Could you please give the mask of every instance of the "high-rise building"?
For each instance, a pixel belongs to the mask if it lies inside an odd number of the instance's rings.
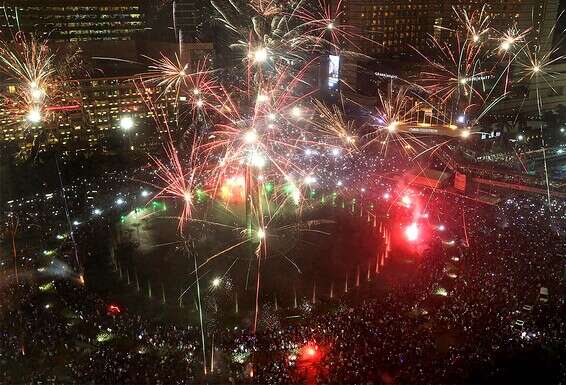
[[[178,39],[183,42],[187,42],[196,38],[199,32],[199,27],[202,22],[204,14],[204,8],[202,0],[174,0],[172,6],[173,20]]]
[[[142,0],[11,0],[3,2],[0,8],[0,27],[9,28],[14,31],[23,31],[43,35],[53,41],[65,41],[80,42],[102,40],[131,40],[145,29],[145,12]]]
[[[489,17],[491,28],[504,33],[508,28],[515,27],[519,30],[530,29],[534,42],[538,42],[541,52],[547,52],[552,41],[551,33],[557,18],[559,0],[488,0],[481,2],[474,0],[344,0],[333,0],[335,7],[339,1],[342,7],[342,12],[337,22],[355,27],[360,35],[355,41],[361,52],[378,60],[410,62],[402,58],[412,55],[411,63],[413,70],[419,67],[414,67],[414,60],[418,58],[417,51],[426,53],[431,47],[429,38],[433,37],[445,42],[450,42],[450,30],[454,28],[459,21],[458,13],[462,14],[464,10],[471,11],[484,9],[485,15]],[[367,80],[359,82],[356,77],[360,75],[360,68],[365,68],[367,63],[344,63],[342,77],[356,89],[356,84],[370,84]]]

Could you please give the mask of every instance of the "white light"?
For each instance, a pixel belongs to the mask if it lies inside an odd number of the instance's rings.
[[[383,194],[383,198],[387,200],[390,199],[390,194],[387,192]]]
[[[42,118],[41,116],[41,112],[36,108],[34,108],[28,113],[27,118],[28,121],[35,124],[40,122]]]
[[[524,136],[521,134],[520,133],[517,137],[518,142],[519,141],[523,141],[524,140]]]
[[[269,99],[269,97],[267,95],[263,94],[259,94],[257,97],[257,102],[260,103],[264,103],[268,101]]]
[[[336,157],[340,155],[340,149],[336,148],[333,148],[332,151],[332,155]]]
[[[244,141],[249,144],[252,144],[256,142],[258,138],[257,133],[255,130],[249,130],[251,131],[247,131],[244,135]]]
[[[457,122],[460,123],[464,123],[465,121],[465,117],[464,115],[460,115],[457,119]]]
[[[260,240],[261,239],[265,238],[266,234],[265,230],[260,228],[260,229],[257,230],[257,236]]]
[[[366,191],[366,189],[365,188],[361,188],[361,191],[362,193]]]
[[[334,23],[330,22],[327,26],[327,29],[331,30],[334,29]]]
[[[441,224],[441,225],[438,226],[438,230],[440,231],[444,231],[445,230],[445,226]]]
[[[538,73],[540,70],[540,66],[536,65],[534,66],[533,66],[532,70],[534,73]]]
[[[387,130],[392,133],[393,132],[395,132],[397,130],[398,122],[393,122],[387,126]]]
[[[124,116],[126,117],[122,117],[120,121],[120,127],[125,130],[129,130],[133,128],[134,126],[134,122],[132,118],[128,116]]]
[[[476,34],[473,35],[473,40],[474,42],[478,42],[480,38],[480,36]]]
[[[196,106],[200,108],[201,107],[205,104],[204,103],[202,99],[199,99],[198,101],[197,99]]]
[[[101,215],[102,213],[103,212],[99,209],[94,209],[93,212],[94,215]]]
[[[464,85],[467,84],[468,80],[465,78],[463,78],[459,80],[460,84]]]
[[[312,155],[314,153],[312,149],[307,148],[305,151],[305,155],[308,156]]]
[[[342,186],[343,184],[343,182],[342,181],[338,181],[337,184],[337,186]]]
[[[144,198],[149,196],[150,194],[150,192],[146,190],[144,190],[141,192],[141,196],[144,197]]]
[[[296,106],[292,108],[291,113],[293,117],[298,118],[302,116],[302,112],[300,108],[301,107]]]
[[[119,197],[116,201],[116,204],[119,205],[123,205],[125,203],[124,199],[120,198]]]
[[[511,39],[507,39],[501,43],[500,48],[505,51],[509,50],[513,41]]]
[[[461,137],[465,139],[469,137],[470,135],[470,131],[468,130],[463,130],[461,133]]]
[[[193,94],[195,95],[199,95],[200,94],[200,90],[198,88],[194,88],[193,90]]]
[[[307,176],[306,178],[305,176],[304,182],[305,184],[309,184],[309,185],[314,183],[316,182],[316,178],[313,176]]]
[[[276,119],[276,115],[275,113],[271,113],[268,115],[268,119],[271,121],[275,121]]]
[[[43,95],[43,91],[41,89],[37,88],[32,88],[31,91],[32,100],[37,101],[41,99]]]
[[[80,225],[80,222],[76,220],[74,222],[73,220],[73,225],[76,226]]]
[[[183,194],[183,197],[186,203],[190,203],[192,200],[192,195],[189,191],[185,191]]]
[[[221,279],[217,277],[212,280],[212,286],[215,287],[219,287],[221,283]]]
[[[557,151],[557,155],[558,153],[559,155],[564,153],[564,150],[562,149],[558,149]]]
[[[264,156],[256,151],[252,151],[250,155],[249,160],[249,164],[250,164],[255,167],[259,168],[263,168],[266,164],[266,160]]]
[[[405,230],[405,234],[408,240],[412,242],[417,240],[419,236],[419,229],[416,223],[412,223],[412,224],[408,226]]]
[[[259,62],[260,63],[266,61],[268,56],[265,48],[258,48],[254,53],[253,55],[255,62]]]

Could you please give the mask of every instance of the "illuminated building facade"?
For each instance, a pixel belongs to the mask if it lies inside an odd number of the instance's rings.
[[[145,30],[146,24],[146,16],[142,1],[137,0],[13,0],[4,2],[0,7],[0,26],[15,31],[19,30],[41,34],[53,41],[67,41],[78,42],[102,40],[130,40]]]

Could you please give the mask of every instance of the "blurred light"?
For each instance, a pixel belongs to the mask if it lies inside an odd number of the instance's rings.
[[[336,157],[340,155],[340,149],[338,148],[333,148],[332,151],[332,155]]]
[[[80,225],[80,222],[76,220],[74,222],[73,220],[73,225],[76,226]]]
[[[260,229],[257,230],[257,236],[260,240],[261,239],[265,238],[266,234],[265,230],[260,228]]]
[[[302,113],[300,107],[296,106],[292,108],[291,113],[293,117],[297,118],[301,117]]]
[[[518,142],[519,141],[523,141],[524,140],[524,136],[521,134],[520,133],[517,137]]]
[[[271,121],[275,121],[276,119],[276,114],[274,113],[269,113],[268,118]]]
[[[125,130],[129,130],[133,128],[134,126],[134,122],[132,118],[128,116],[124,116],[126,117],[122,117],[120,121],[120,127]]]
[[[480,36],[476,34],[474,34],[472,39],[473,39],[474,42],[478,42],[480,40]]]
[[[94,209],[93,212],[94,215],[101,215],[102,213],[103,212],[99,209]]]
[[[256,142],[258,138],[257,132],[254,130],[249,130],[251,131],[247,131],[244,135],[244,141],[249,144],[252,144]]]
[[[383,198],[387,200],[390,198],[390,194],[387,192],[386,191],[383,195]]]
[[[119,205],[123,205],[125,203],[124,199],[120,198],[119,197],[116,201],[116,204]]]
[[[505,51],[509,50],[510,49],[513,42],[513,40],[511,39],[507,39],[501,43],[500,48]]]
[[[144,190],[141,192],[141,196],[145,198],[146,197],[147,197],[152,193],[148,192],[150,191]]]
[[[465,121],[465,117],[464,115],[460,115],[457,119],[457,122],[460,123],[464,123]]]
[[[465,139],[469,137],[470,135],[470,131],[468,130],[463,130],[461,133],[461,137]]]
[[[404,195],[401,199],[401,203],[406,206],[409,207],[411,204],[411,200],[409,196],[408,195]]]
[[[441,225],[438,226],[438,230],[440,231],[444,231],[445,230],[445,226],[441,224]]]
[[[269,97],[267,95],[263,94],[259,94],[257,97],[257,102],[260,103],[264,103],[268,101],[269,99]]]
[[[200,90],[198,88],[194,88],[193,90],[193,94],[195,95],[199,95],[200,94]]]
[[[304,183],[307,184],[312,184],[316,182],[316,178],[313,176],[307,176],[306,178],[305,176]]]
[[[204,103],[202,99],[198,99],[196,103],[196,106],[200,108],[201,107],[205,104]]]
[[[263,48],[259,48],[254,52],[253,57],[255,61],[261,63],[266,61],[268,56],[267,53],[266,49],[262,47]]]
[[[28,114],[27,116],[27,120],[32,123],[38,123],[40,122],[42,118],[41,113],[37,108],[33,108]]]
[[[387,126],[387,130],[392,133],[396,131],[398,126],[398,122],[394,121],[396,122],[393,122]]]
[[[334,29],[334,23],[330,22],[329,24],[328,22],[327,29],[331,30]]]
[[[343,184],[343,182],[342,181],[338,181],[337,184],[337,186],[342,186]]]
[[[405,235],[408,241],[413,242],[417,240],[420,232],[418,227],[416,223],[412,223],[412,224],[408,226],[405,230]]]
[[[217,287],[219,287],[221,283],[221,278],[217,277],[212,280],[212,286],[216,288]]]

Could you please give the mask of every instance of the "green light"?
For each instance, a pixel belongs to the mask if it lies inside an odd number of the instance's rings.
[[[55,289],[53,282],[49,282],[39,286],[39,290],[45,292],[51,291]]]
[[[50,256],[54,255],[56,251],[54,250],[44,250],[43,253],[45,256]]]
[[[271,193],[272,192],[274,187],[273,183],[269,182],[265,184],[264,183],[264,188],[267,193]]]

